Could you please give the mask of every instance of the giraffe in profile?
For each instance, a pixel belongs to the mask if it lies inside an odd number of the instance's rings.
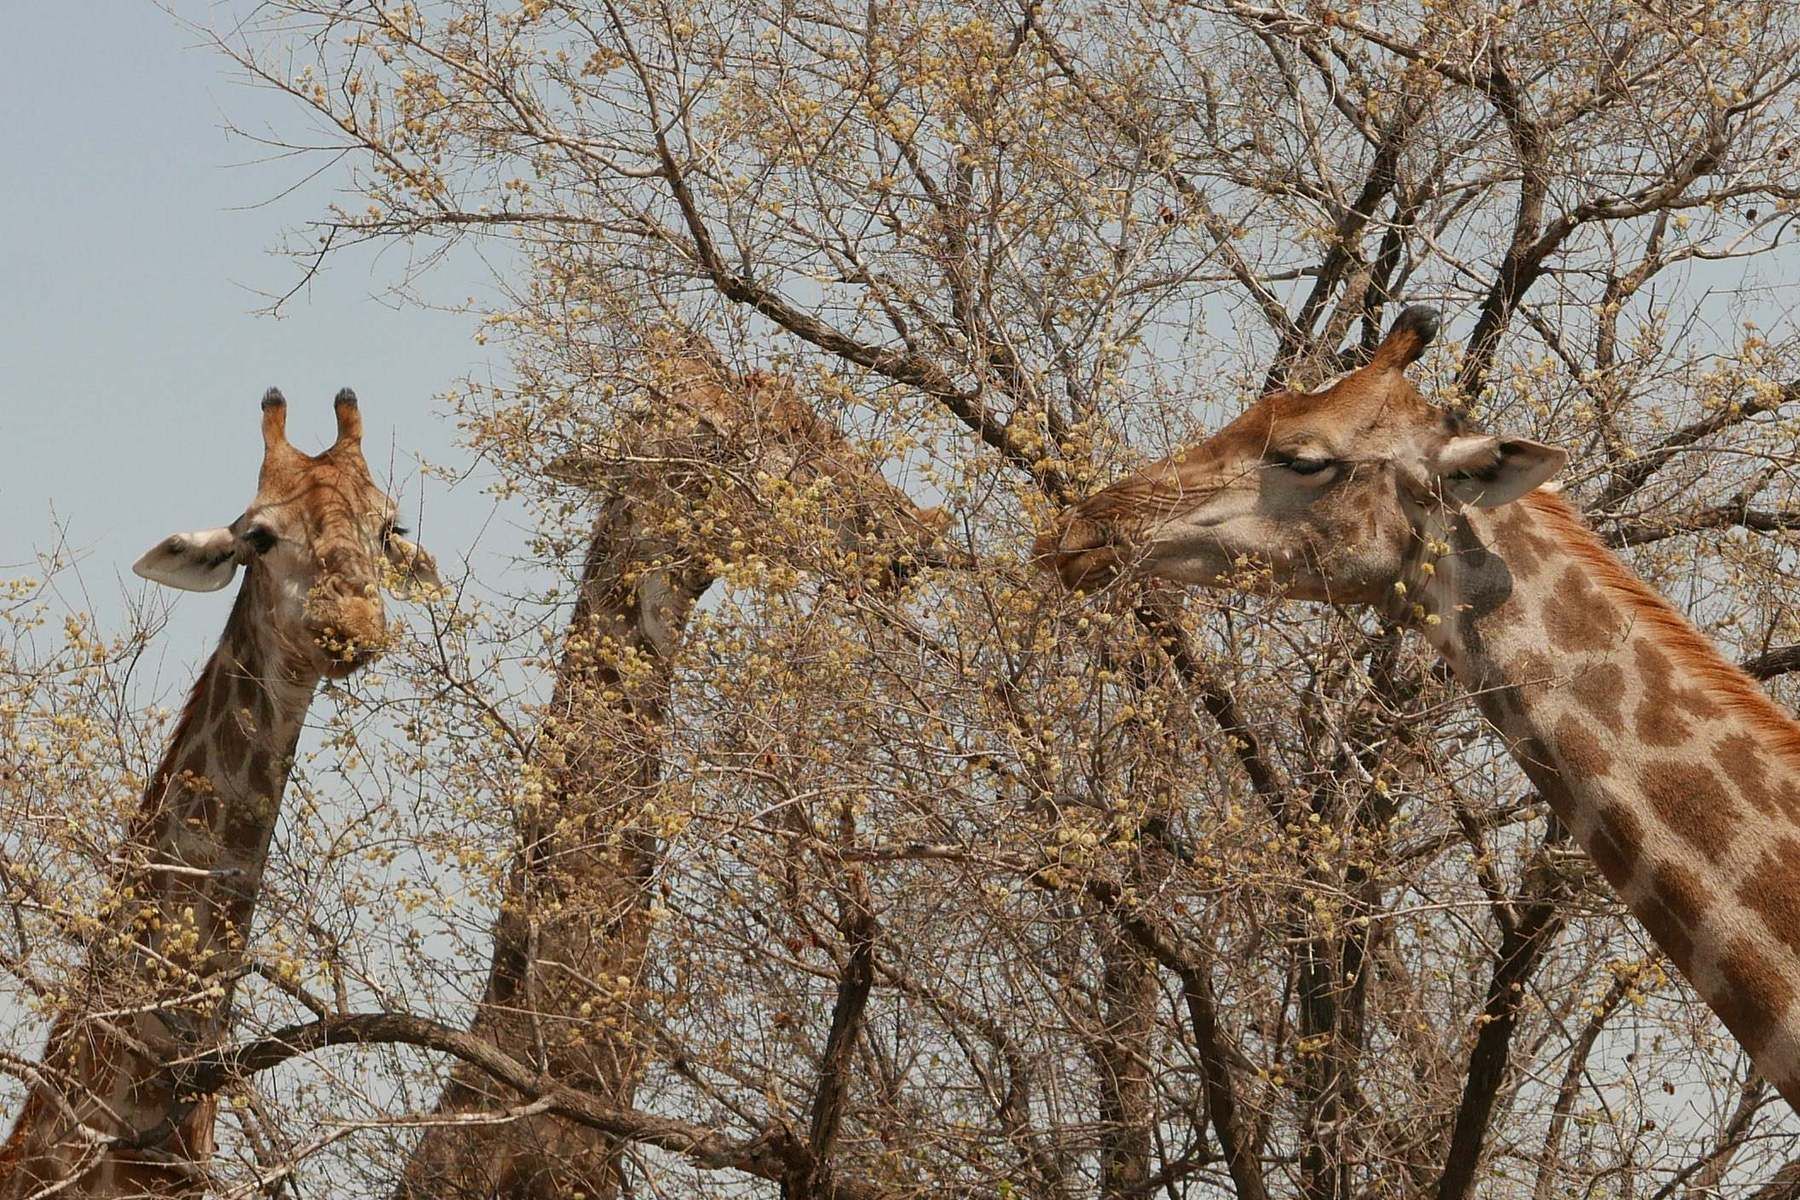
[[[362,421],[355,395],[347,388],[336,396],[337,440],[316,457],[294,448],[285,437],[286,401],[272,388],[260,403],[264,450],[256,495],[230,526],[169,536],[136,561],[137,575],[179,589],[214,592],[245,571],[220,642],[195,684],[133,820],[86,968],[54,1024],[21,1113],[0,1153],[0,1197],[198,1194],[204,1187],[203,1166],[212,1149],[214,1100],[179,1095],[166,1064],[215,1045],[224,1031],[234,981],[242,964],[270,842],[304,718],[321,680],[348,676],[379,654],[387,641],[380,584],[436,586],[435,564],[395,523],[396,504],[373,480],[361,449]]]
[[[1486,435],[1426,401],[1404,373],[1436,335],[1438,314],[1422,305],[1403,312],[1368,364],[1320,392],[1267,394],[1216,435],[1065,509],[1036,552],[1070,586],[1090,589],[1118,576],[1146,576],[1205,586],[1230,586],[1246,561],[1260,564],[1279,594],[1337,604],[1372,604],[1422,627],[1531,780],[1643,925],[1789,1103],[1800,1108],[1800,726],[1663,599],[1627,569],[1557,493],[1539,488],[1563,467],[1565,452],[1532,441]]]

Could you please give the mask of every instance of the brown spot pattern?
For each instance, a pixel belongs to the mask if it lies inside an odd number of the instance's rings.
[[[274,799],[260,791],[253,790],[238,796],[226,813],[218,833],[221,843],[239,854],[255,854],[259,852],[268,829],[274,818]]]
[[[1667,747],[1679,745],[1689,740],[1692,729],[1689,720],[1680,714],[1679,710],[1654,697],[1648,697],[1640,704],[1636,713],[1636,733],[1640,740],[1649,745]]]
[[[1792,950],[1800,954],[1800,888],[1796,887],[1796,872],[1800,870],[1800,839],[1785,835],[1766,852],[1740,887],[1738,895],[1743,904],[1759,916],[1773,933]]]
[[[272,756],[267,748],[259,746],[251,751],[248,764],[248,784],[253,789],[274,790],[275,783],[271,769]]]
[[[1653,704],[1667,708],[1678,709],[1700,718],[1714,718],[1722,715],[1722,709],[1703,690],[1683,687],[1674,682],[1674,666],[1664,653],[1648,641],[1639,639],[1633,648],[1646,698],[1646,706]]]
[[[1667,761],[1649,764],[1641,773],[1639,781],[1646,797],[1657,814],[1670,829],[1706,857],[1716,859],[1723,856],[1734,840],[1741,815],[1739,806],[1715,772],[1686,763]]]
[[[1640,907],[1638,915],[1652,938],[1684,974],[1690,974],[1694,960],[1692,937],[1660,896],[1653,896]]]
[[[1532,578],[1539,574],[1556,548],[1553,541],[1540,535],[1527,510],[1517,504],[1506,506],[1497,525],[1497,547],[1509,571],[1517,578],[1523,580]]]
[[[219,808],[218,786],[209,775],[208,760],[205,747],[196,745],[182,759],[179,800],[180,816],[206,826],[215,821]]]
[[[1726,777],[1732,781],[1740,793],[1762,815],[1800,822],[1800,785],[1790,778],[1778,783],[1770,777],[1767,763],[1757,739],[1747,734],[1737,734],[1723,740],[1715,750],[1715,758]]]
[[[1572,716],[1565,716],[1558,723],[1554,732],[1554,743],[1557,755],[1565,771],[1586,778],[1598,778],[1609,774],[1612,764],[1612,755],[1583,723]]]
[[[240,763],[250,747],[243,726],[244,717],[238,710],[226,713],[216,726],[214,740],[226,763]]]
[[[1623,702],[1625,687],[1624,671],[1614,663],[1604,663],[1575,672],[1569,688],[1579,703],[1603,723],[1608,730],[1616,734],[1623,732],[1625,725]]]
[[[1546,770],[1528,774],[1537,790],[1549,803],[1554,813],[1566,824],[1573,823],[1578,819],[1574,796],[1557,772]]]
[[[1615,803],[1603,803],[1598,810],[1598,832],[1589,849],[1590,855],[1615,888],[1623,889],[1635,871],[1642,845],[1642,824],[1636,815],[1623,805]]]
[[[204,747],[196,745],[187,751],[183,757],[178,768],[178,774],[183,773],[191,776],[196,781],[205,781],[207,777],[207,760]]]
[[[1693,872],[1673,861],[1662,861],[1655,866],[1651,880],[1654,892],[1685,929],[1692,930],[1698,927],[1708,906],[1708,895],[1701,881]]]
[[[1553,643],[1564,652],[1590,651],[1604,648],[1616,641],[1622,631],[1621,621],[1613,606],[1596,585],[1578,565],[1569,565],[1546,604],[1543,614],[1544,625]]]
[[[1713,997],[1715,1009],[1727,1026],[1744,1046],[1753,1053],[1773,1030],[1781,1014],[1793,997],[1793,989],[1759,946],[1749,938],[1741,936],[1732,941],[1720,957],[1719,966],[1722,977],[1718,995]]]
[[[235,709],[254,718],[263,704],[262,695],[263,689],[247,674],[240,674],[236,682],[235,693]]]
[[[1652,871],[1650,897],[1641,907],[1640,916],[1651,935],[1683,972],[1689,972],[1693,963],[1693,932],[1699,925],[1706,907],[1707,897],[1700,881],[1693,873],[1673,862],[1662,862]]]

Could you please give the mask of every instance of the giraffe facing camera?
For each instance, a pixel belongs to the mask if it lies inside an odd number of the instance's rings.
[[[167,586],[194,591],[219,591],[243,570],[243,580],[221,639],[188,698],[119,853],[114,893],[133,900],[109,911],[107,936],[93,938],[78,1002],[57,1014],[38,1076],[0,1153],[0,1198],[35,1196],[195,1195],[201,1176],[194,1168],[212,1152],[216,1096],[183,1096],[168,1063],[219,1045],[245,954],[273,832],[304,720],[321,679],[344,677],[370,661],[388,642],[380,585],[437,585],[435,564],[395,523],[396,504],[372,479],[361,450],[362,420],[354,393],[345,388],[336,398],[337,438],[319,455],[304,454],[285,438],[287,403],[273,388],[261,398],[263,454],[255,498],[229,526],[165,537],[133,565],[137,575]]]
[[[270,388],[261,401],[264,453],[255,497],[237,520],[224,527],[170,535],[133,564],[135,574],[165,586],[192,591],[216,591],[230,583],[240,567],[245,569],[243,601],[260,614],[286,672],[303,681],[309,674],[339,678],[369,661],[385,643],[385,615],[377,591],[391,570],[402,589],[439,583],[432,558],[407,538],[395,519],[397,503],[374,483],[361,450],[362,418],[354,391],[342,389],[334,400],[338,434],[333,444],[316,456],[294,448],[285,435],[287,403],[278,389]]]

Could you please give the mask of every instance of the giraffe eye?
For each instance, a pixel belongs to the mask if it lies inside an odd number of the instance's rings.
[[[1318,475],[1335,465],[1334,460],[1325,458],[1278,456],[1272,460],[1273,464],[1296,474],[1304,476]]]
[[[384,526],[382,532],[383,540],[395,536],[405,537],[411,532],[409,528],[394,521],[389,521]]]
[[[267,553],[275,544],[278,539],[271,529],[261,525],[255,525],[245,530],[241,536],[244,543],[254,554],[261,555]]]

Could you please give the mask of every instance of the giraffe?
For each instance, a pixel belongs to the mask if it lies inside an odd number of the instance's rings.
[[[923,558],[948,521],[939,509],[919,509],[780,376],[727,373],[710,344],[666,354],[650,347],[643,385],[654,415],[623,423],[620,463],[600,463],[581,451],[558,460],[551,470],[559,477],[606,494],[594,523],[550,702],[543,714],[531,768],[544,776],[538,799],[519,808],[519,850],[495,925],[491,973],[473,1024],[475,1034],[617,1105],[630,1105],[651,1039],[639,1010],[660,844],[644,826],[644,808],[663,777],[659,740],[674,668],[692,608],[715,581],[713,562],[730,556],[730,533],[670,532],[669,512],[702,513],[731,531],[759,522],[758,499],[719,487],[720,473],[685,465],[705,462],[743,478],[765,473],[802,489],[823,479],[833,482],[825,520],[844,548],[859,550],[875,563],[899,553],[875,578],[890,583]],[[403,1170],[394,1198],[581,1195],[606,1200],[621,1193],[619,1144],[546,1113],[501,1124],[447,1122],[427,1128]],[[479,1070],[458,1063],[437,1108],[445,1117],[504,1109],[512,1100]],[[621,651],[649,669],[623,672]],[[595,981],[630,980],[616,991]]]
[[[355,394],[346,388],[335,397],[336,441],[316,457],[294,448],[285,437],[286,402],[274,388],[260,402],[264,449],[256,495],[230,526],[169,536],[134,563],[136,574],[165,586],[194,591],[221,590],[243,566],[244,578],[217,648],[200,674],[141,799],[84,970],[55,1022],[25,1103],[0,1156],[0,1197],[193,1194],[204,1188],[203,1165],[212,1148],[214,1100],[181,1095],[167,1064],[215,1044],[225,1029],[234,981],[241,974],[266,856],[303,721],[320,680],[346,677],[380,653],[386,637],[379,583],[436,586],[435,564],[395,523],[396,503],[373,482],[361,450],[362,421]]]
[[[1436,336],[1437,312],[1419,305],[1403,312],[1366,365],[1315,393],[1268,393],[1215,435],[1066,508],[1036,546],[1037,559],[1072,587],[1090,589],[1124,575],[1208,586],[1261,586],[1288,597],[1342,604],[1372,604],[1422,629],[1552,808],[1649,933],[1790,1104],[1800,1107],[1800,763],[1800,727],[1667,602],[1626,568],[1547,482],[1565,465],[1565,452],[1532,441],[1488,435],[1425,400],[1404,373]],[[1260,583],[1243,583],[1247,563],[1261,567]]]

